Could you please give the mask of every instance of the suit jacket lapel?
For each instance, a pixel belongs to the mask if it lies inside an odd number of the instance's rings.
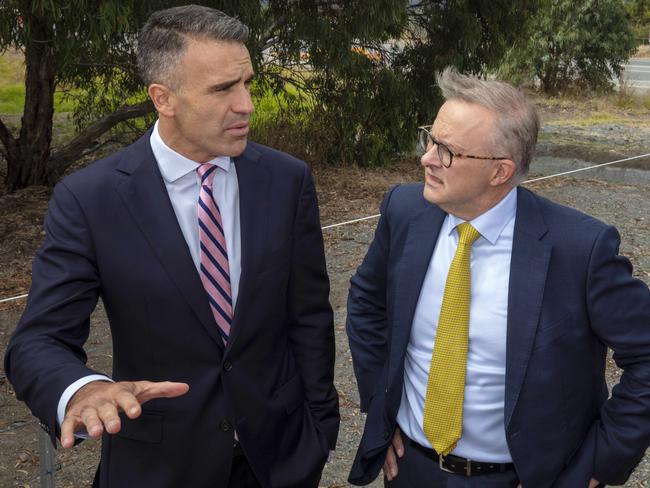
[[[393,336],[390,356],[391,372],[395,373],[395,368],[402,364],[409,338],[415,309],[420,296],[420,292],[446,213],[437,207],[425,202],[425,207],[416,215],[410,223],[403,253],[397,266],[398,274],[395,287],[395,311],[392,332]]]
[[[551,245],[541,241],[547,230],[536,196],[527,190],[519,187],[510,271],[507,323],[505,406],[504,410],[505,426],[509,425],[526,372],[540,315],[546,279],[551,253]]]
[[[249,143],[244,153],[235,159],[239,192],[241,244],[241,274],[237,301],[235,305],[231,334],[226,348],[226,352],[230,350],[245,325],[241,321],[242,310],[251,304],[251,298],[255,283],[256,260],[262,253],[262,249],[267,241],[268,223],[267,213],[272,210],[269,196],[270,182],[270,175],[268,169],[259,163],[260,153]]]
[[[120,161],[117,170],[127,176],[116,189],[130,213],[147,240],[157,258],[212,339],[223,349],[223,344],[207,300],[206,294],[177,220],[157,164],[150,146],[150,130],[145,135],[129,148]]]

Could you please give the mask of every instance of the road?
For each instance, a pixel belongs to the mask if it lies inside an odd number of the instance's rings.
[[[624,72],[623,79],[627,86],[639,91],[650,91],[650,58],[631,58],[628,63],[624,65]]]

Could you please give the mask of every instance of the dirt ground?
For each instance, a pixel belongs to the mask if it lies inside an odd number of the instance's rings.
[[[361,260],[371,240],[376,219],[324,231],[329,272],[332,286],[331,301],[334,308],[337,346],[336,380],[341,400],[342,423],[337,449],[325,469],[322,485],[330,488],[348,486],[345,481],[363,426],[363,417],[358,410],[358,400],[344,328],[346,292],[349,279]],[[650,284],[650,200],[648,196],[650,178],[639,177],[625,183],[597,178],[587,171],[578,175],[547,180],[529,185],[535,191],[561,203],[575,207],[618,227],[623,239],[621,253],[627,255],[635,266],[635,275]],[[544,124],[538,156],[532,167],[532,176],[541,173],[545,162],[561,157],[563,163],[569,167],[582,161],[605,162],[622,155],[629,156],[650,152],[650,126],[648,113],[620,114],[619,118],[582,123],[583,110],[569,105],[565,107],[540,103]],[[324,226],[377,213],[378,204],[385,191],[397,183],[421,180],[421,170],[414,158],[388,168],[314,168],[321,208],[321,221]],[[32,188],[10,195],[0,195],[0,299],[25,293],[30,285],[29,263],[43,235],[42,220],[49,194],[47,188]],[[39,428],[25,406],[17,401],[2,371],[0,377],[0,487],[40,487],[38,440]],[[98,443],[84,442],[71,451],[58,452],[56,462],[57,487],[89,487],[97,463]],[[110,373],[111,354],[110,335],[101,305],[92,317],[92,331],[87,346],[89,361],[94,367]],[[0,352],[4,349],[24,305],[24,300],[0,303]],[[625,487],[650,487],[650,462],[646,456]],[[610,382],[616,382],[618,372],[611,358],[607,373]],[[633,162],[633,167],[650,170],[650,157]]]

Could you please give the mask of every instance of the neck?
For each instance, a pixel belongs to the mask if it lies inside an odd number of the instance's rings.
[[[215,157],[203,151],[193,148],[189,142],[179,135],[179,133],[172,121],[162,117],[160,117],[158,123],[158,132],[163,142],[171,149],[177,153],[193,161],[200,163],[207,161]]]

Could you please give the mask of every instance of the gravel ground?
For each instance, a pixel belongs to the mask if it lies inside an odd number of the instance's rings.
[[[622,235],[621,253],[629,256],[635,267],[635,275],[650,284],[650,201],[647,196],[650,185],[650,171],[607,169],[597,173],[587,171],[571,177],[563,177],[530,184],[531,188],[558,202],[575,207],[617,227]],[[332,288],[331,301],[334,308],[337,346],[336,382],[341,398],[342,423],[337,449],[326,467],[321,485],[330,488],[347,486],[346,477],[363,428],[364,416],[358,412],[358,398],[344,326],[347,288],[349,279],[361,260],[371,240],[376,220],[325,230],[326,251]],[[421,171],[413,164],[402,164],[393,168],[370,171],[358,169],[316,170],[324,225],[375,213],[382,193],[396,182],[419,180]],[[16,400],[6,378],[0,374],[0,487],[39,486],[38,443],[39,430],[26,408]],[[611,159],[615,154],[632,155],[650,151],[650,131],[642,123],[631,129],[627,124],[610,131],[606,123],[591,129],[600,135],[595,146],[577,146],[571,142],[543,143],[533,169],[536,174],[546,174],[587,164],[585,160],[602,162]],[[98,444],[93,442],[84,442],[72,451],[58,452],[56,480],[59,487],[82,487],[90,485],[98,457]],[[93,317],[91,335],[87,345],[90,363],[101,370],[110,371],[111,349],[105,316],[100,306]],[[0,347],[2,351],[24,304],[20,304],[0,312]],[[625,487],[650,487],[650,461],[647,455]],[[568,128],[562,123],[545,127],[545,134],[553,136],[555,130],[564,137],[570,128],[578,138],[584,135],[580,126]],[[622,129],[632,143],[613,151],[603,149],[619,138]],[[607,378],[615,384],[618,373],[611,359]],[[649,166],[647,160],[636,164],[636,168]],[[372,486],[382,486],[377,480]]]

